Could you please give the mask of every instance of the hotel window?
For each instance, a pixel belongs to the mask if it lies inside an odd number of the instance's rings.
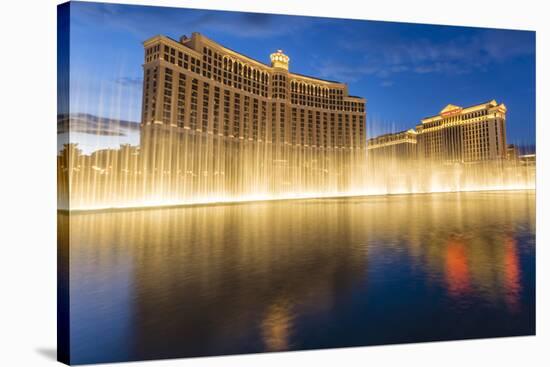
[[[304,109],[300,109],[300,143],[303,145],[307,144],[306,143],[305,124],[305,111]]]
[[[202,121],[201,130],[205,132],[206,132],[208,128],[209,106],[209,91],[210,91],[208,83],[204,83],[203,88],[203,96],[202,101],[203,99],[202,114]]]
[[[338,146],[342,146],[343,144],[343,119],[341,114],[338,114],[338,119],[337,138],[337,144]]]
[[[177,111],[177,125],[180,127],[184,127],[185,113],[185,103],[186,81],[186,76],[183,74],[179,74],[178,88]]]
[[[313,145],[313,112],[310,110],[308,110],[307,129],[307,141],[308,145]]]
[[[329,145],[329,140],[328,123],[327,118],[328,116],[326,112],[323,112],[323,145],[326,147],[330,146]]]
[[[172,91],[172,70],[168,69],[165,69],[164,87],[163,98],[163,122],[167,124],[171,122],[171,113]]]
[[[278,123],[276,116],[277,116],[276,112],[276,103],[272,103],[271,108],[271,140],[274,144],[276,140],[276,131]]]
[[[351,119],[352,133],[351,146],[356,146],[358,145],[358,141],[357,124],[356,117],[354,114]]]
[[[189,58],[188,54],[184,54],[183,63],[183,67],[188,70],[189,70]]]
[[[234,96],[234,123],[233,132],[236,137],[242,137],[241,125],[240,120],[241,115],[240,114],[240,96],[237,92]]]
[[[190,110],[190,127],[193,131],[197,129],[197,115],[198,85],[198,80],[193,78],[192,83],[192,88]]]
[[[214,87],[214,95],[213,116],[213,134],[216,134],[215,135],[219,134],[219,120],[220,100],[220,88],[218,87]]]
[[[228,90],[224,90],[224,120],[224,135],[228,137],[231,133],[230,132],[230,93]]]
[[[156,101],[157,85],[158,71],[158,67],[153,68],[152,77],[152,94],[151,92],[152,97],[151,108],[151,115],[153,120],[155,119],[156,115]]]
[[[336,146],[337,142],[336,137],[337,139],[336,132],[335,119],[335,115],[336,114],[332,113],[330,115],[330,122],[331,140],[331,146]]]
[[[259,132],[258,104],[258,99],[254,98],[253,101],[252,125],[252,137],[254,140],[258,140]]]
[[[249,138],[249,116],[250,116],[249,112],[249,108],[250,100],[249,96],[245,95],[244,98],[243,119],[243,132],[242,136],[246,139]]]
[[[350,146],[352,145],[351,140],[352,139],[351,132],[350,123],[350,119],[348,114],[345,114],[344,118],[345,120],[344,130],[345,138],[344,145],[346,146]]]
[[[280,141],[281,143],[285,142],[286,138],[285,131],[285,105],[286,104],[282,103],[280,105]]]
[[[171,48],[170,51],[170,63],[174,64],[176,63],[175,60],[175,49]]]
[[[315,135],[316,139],[315,144],[319,146],[322,145],[321,142],[321,121],[320,112],[318,111],[316,111],[315,122],[316,123],[315,130]]]
[[[267,137],[263,137],[264,131],[267,133],[267,102],[263,101],[262,102],[262,119],[259,130],[258,135],[259,133],[260,138],[267,139]]]
[[[291,113],[291,144],[296,144],[297,124],[297,110],[296,108],[292,108]]]

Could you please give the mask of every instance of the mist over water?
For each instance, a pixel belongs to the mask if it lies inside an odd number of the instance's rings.
[[[118,149],[106,149],[85,155],[75,143],[66,145],[58,157],[58,205],[60,209],[73,210],[161,206],[266,200],[441,192],[535,189],[535,162],[527,164],[518,160],[495,160],[472,163],[452,163],[440,161],[403,159],[392,155],[372,158],[365,147],[351,148],[323,148],[238,139],[186,130],[175,130],[167,125],[142,127],[140,146],[123,145]]]

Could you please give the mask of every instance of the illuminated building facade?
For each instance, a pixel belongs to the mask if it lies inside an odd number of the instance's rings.
[[[470,162],[505,159],[507,154],[506,133],[505,123],[507,110],[505,105],[492,101],[464,108],[455,105],[449,104],[437,115],[423,119],[420,124],[416,126],[418,155],[420,159],[440,160],[452,162]]]
[[[412,129],[395,133],[385,134],[368,140],[368,153],[369,159],[375,161],[388,159],[409,160],[413,160],[417,158],[417,132]]]
[[[349,95],[346,84],[296,74],[289,71],[289,57],[279,50],[270,55],[271,65],[265,64],[229,49],[198,33],[193,33],[190,38],[182,37],[179,42],[164,36],[156,36],[144,42],[145,54],[140,152],[143,156],[143,170],[148,173],[150,187],[161,186],[172,193],[176,188],[166,182],[172,180],[189,195],[224,197],[299,195],[305,193],[338,193],[347,192],[362,185],[359,175],[364,176],[362,165],[366,157],[365,99]]]
[[[517,146],[513,144],[511,144],[507,146],[506,157],[509,160],[515,161],[517,160],[519,155],[520,155],[519,150]]]
[[[163,36],[154,37],[144,42],[145,51],[143,105],[142,121],[144,126],[158,124],[231,138],[297,145],[330,148],[364,147],[365,143],[365,99],[349,95],[345,84],[289,73],[289,58],[279,50],[271,55],[271,66],[261,63],[222,46],[198,33],[193,33],[191,38],[184,37],[178,42]]]
[[[523,154],[525,155],[520,155],[518,156],[518,160],[520,163],[522,165],[535,167],[536,165],[536,155],[534,154]]]

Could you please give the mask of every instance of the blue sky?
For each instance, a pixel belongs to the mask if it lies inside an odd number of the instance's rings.
[[[310,17],[305,17],[112,4],[72,2],[71,10],[71,112],[88,113],[109,118],[140,121],[143,50],[141,42],[159,33],[177,39],[182,35],[199,32],[230,48],[266,63],[274,50],[281,49],[291,58],[290,71],[348,83],[350,94],[367,98],[367,131],[370,136],[414,127],[424,117],[436,114],[448,103],[466,106],[495,99],[508,107],[508,142],[524,145],[535,145],[535,32],[503,30]],[[126,137],[129,143],[137,143],[137,134]],[[103,137],[97,136],[95,144],[101,144]]]

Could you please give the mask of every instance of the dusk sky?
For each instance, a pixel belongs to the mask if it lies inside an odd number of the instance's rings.
[[[199,32],[225,46],[267,64],[271,53],[280,48],[290,57],[290,71],[298,73],[348,83],[350,94],[367,98],[367,131],[370,137],[383,133],[413,128],[424,117],[436,114],[449,103],[467,106],[495,99],[508,107],[507,122],[508,142],[523,145],[535,145],[535,32],[503,30],[310,17],[276,15],[93,3],[71,3],[71,112],[140,122],[143,52],[142,41],[160,33],[178,40],[181,35]],[[135,132],[116,142],[138,143],[138,136]],[[108,138],[94,137],[100,146]]]

